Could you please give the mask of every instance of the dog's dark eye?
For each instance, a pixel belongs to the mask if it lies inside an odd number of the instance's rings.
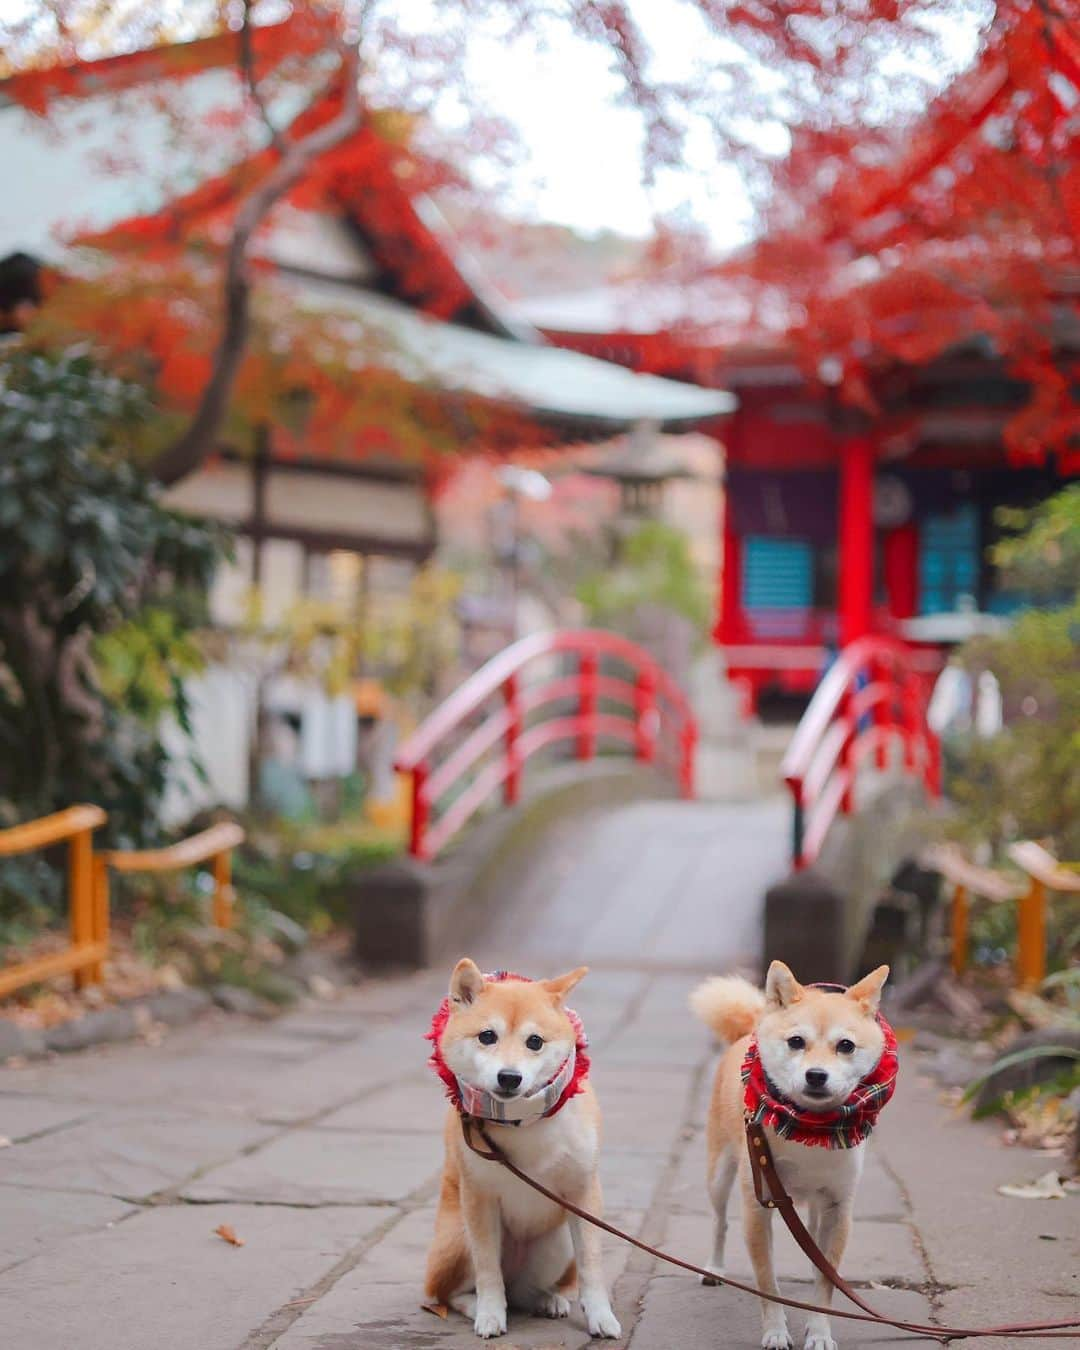
[[[527,1048],[531,1051],[536,1052],[540,1051],[543,1047],[544,1043],[543,1039],[537,1034],[532,1034],[527,1038],[525,1043]]]
[[[788,1038],[787,1043],[788,1047],[793,1050],[800,1050],[805,1049],[806,1042],[802,1036],[795,1035]]]
[[[485,1029],[478,1034],[478,1039],[481,1044],[486,1045],[491,1045],[495,1044],[498,1038],[496,1032],[491,1029]]]
[[[856,1046],[850,1039],[844,1038],[837,1043],[837,1052],[844,1055],[849,1055],[855,1052]]]

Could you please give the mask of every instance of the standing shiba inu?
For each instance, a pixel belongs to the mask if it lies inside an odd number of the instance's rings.
[[[504,1168],[473,1153],[464,1142],[460,1114],[483,1120],[509,1158],[526,1173],[586,1210],[600,1214],[601,1198],[597,1169],[600,1134],[599,1107],[587,1078],[589,1065],[583,1028],[563,1000],[588,971],[583,967],[557,978],[534,982],[503,972],[485,977],[470,959],[462,959],[453,970],[449,992],[428,1033],[434,1047],[430,1062],[446,1085],[451,1104],[445,1128],[446,1151],[434,1238],[428,1259],[425,1289],[428,1300],[473,1318],[476,1335],[487,1338],[507,1332],[507,1304],[554,1319],[570,1315],[569,1294],[576,1282],[590,1335],[614,1338],[622,1334],[605,1285],[598,1231],[531,1189]]]
[[[716,977],[705,982],[691,994],[691,1008],[729,1047],[718,1065],[707,1124],[707,1185],[716,1216],[713,1253],[708,1267],[722,1277],[728,1197],[737,1172],[741,1180],[744,1233],[758,1288],[767,1293],[778,1294],[772,1259],[771,1211],[757,1204],[746,1146],[746,1119],[766,1129],[778,1174],[793,1200],[809,1204],[809,1232],[832,1266],[838,1269],[850,1232],[853,1203],[864,1160],[863,1145],[894,1086],[897,1069],[895,1038],[877,1010],[888,967],[883,965],[849,988],[801,986],[787,966],[776,960],[769,967],[764,994],[739,977]],[[784,1307],[762,1301],[763,1331],[761,1345],[767,1350],[791,1347]],[[815,1313],[808,1316],[804,1350],[837,1350],[826,1315]],[[818,1272],[813,1301],[827,1307],[831,1303],[832,1285]]]

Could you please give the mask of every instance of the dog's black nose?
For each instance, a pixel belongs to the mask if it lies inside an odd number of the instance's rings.
[[[828,1071],[820,1069],[807,1069],[805,1075],[807,1086],[811,1088],[818,1089],[825,1087],[828,1081]]]
[[[515,1091],[520,1085],[522,1081],[522,1073],[511,1070],[500,1070],[497,1076],[499,1087],[505,1091]]]

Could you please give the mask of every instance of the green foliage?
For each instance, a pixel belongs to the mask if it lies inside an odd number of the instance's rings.
[[[577,587],[577,597],[584,607],[591,623],[617,628],[643,606],[653,606],[679,614],[703,634],[709,618],[709,597],[683,532],[665,523],[649,521],[642,524],[623,541],[618,560],[612,567],[595,571],[582,580]]]
[[[330,825],[276,823],[273,831],[252,827],[247,844],[234,857],[234,880],[244,908],[261,902],[297,921],[316,934],[349,920],[348,880],[358,870],[381,863],[401,852],[401,838],[355,818]]]
[[[379,680],[392,695],[406,699],[435,690],[439,674],[454,667],[460,648],[460,629],[454,605],[462,584],[457,573],[429,564],[416,570],[406,592],[364,594],[357,579],[355,598],[349,602],[304,598],[292,605],[276,627],[263,626],[261,596],[255,591],[249,598],[248,631],[258,642],[266,659],[263,674],[279,669],[318,683],[332,696],[346,691],[361,669]]]
[[[190,631],[225,540],[215,529],[165,508],[146,479],[129,463],[129,453],[150,412],[142,390],[108,374],[78,350],[51,357],[16,347],[0,360],[0,641],[0,825],[85,801],[97,803],[110,813],[109,835],[114,843],[141,844],[154,839],[168,762],[160,734],[162,719],[171,715],[184,727],[187,719],[181,679],[199,665]],[[0,887],[0,920],[26,910],[13,883]]]
[[[962,751],[961,767],[952,777],[949,792],[960,808],[960,831],[974,842],[988,842],[996,855],[1008,843],[1021,838],[1050,838],[1059,857],[1080,859],[1080,603],[1058,610],[1032,610],[1020,615],[1005,635],[973,641],[964,649],[963,660],[971,670],[990,669],[999,681],[1006,717],[1006,727],[990,740],[973,739]]]
[[[1080,483],[1072,483],[1033,509],[998,508],[997,522],[1010,530],[1012,535],[1000,541],[991,551],[991,559],[1000,570],[1007,585],[1037,597],[1068,600],[1080,595]]]

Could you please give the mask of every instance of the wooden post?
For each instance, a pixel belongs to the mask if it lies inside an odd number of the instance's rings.
[[[876,747],[875,756],[877,770],[884,772],[888,766],[891,745],[887,735],[896,723],[895,700],[897,696],[897,685],[896,674],[892,661],[889,657],[884,656],[871,662],[869,668],[869,678],[872,683],[876,681],[886,685],[889,691],[887,702],[878,704],[874,711],[874,723],[880,737]]]
[[[732,503],[729,492],[725,492],[723,508],[721,573],[719,580],[719,603],[717,619],[714,631],[714,638],[720,645],[736,643],[740,638],[742,542],[735,531]]]
[[[215,886],[213,904],[213,921],[215,926],[221,929],[231,929],[233,921],[233,908],[232,865],[231,850],[224,850],[213,857],[213,871]]]
[[[416,765],[412,772],[412,805],[410,835],[410,853],[418,859],[426,860],[426,838],[429,815],[429,804],[427,800],[425,788],[429,770],[427,763],[421,763]]]
[[[635,687],[636,735],[636,757],[643,762],[650,763],[655,760],[659,717],[656,698],[656,673],[651,667],[644,667],[639,674]]]
[[[969,905],[967,887],[957,884],[953,889],[951,912],[951,968],[956,976],[963,974],[967,967],[969,938]]]
[[[792,832],[792,868],[797,871],[802,870],[806,865],[804,848],[805,828],[805,810],[802,779],[791,779],[789,783],[793,801]]]
[[[697,743],[697,733],[695,724],[691,721],[686,721],[681,736],[681,748],[679,782],[681,798],[692,801],[695,795],[695,755]]]
[[[507,805],[516,804],[520,798],[522,767],[518,750],[518,740],[522,727],[522,719],[518,678],[516,674],[508,676],[502,687],[508,715],[507,730],[505,740],[505,751],[508,767],[504,788],[504,800]]]
[[[70,933],[73,947],[80,948],[93,944],[95,933],[95,916],[92,833],[88,828],[72,835],[69,846],[69,877]],[[75,987],[81,989],[96,981],[93,967],[82,967],[74,972]]]
[[[839,591],[839,628],[841,647],[871,632],[874,572],[873,482],[874,478],[874,449],[869,436],[862,435],[848,438],[841,447],[840,488]]]
[[[579,670],[579,685],[580,689],[579,716],[581,724],[577,742],[577,757],[581,760],[591,760],[596,754],[596,740],[595,721],[597,710],[597,679],[599,664],[596,652],[586,651],[582,653]]]
[[[93,857],[93,893],[94,925],[93,940],[107,947],[109,942],[110,914],[110,894],[108,864],[105,856],[96,853]],[[104,977],[104,962],[99,961],[88,968],[91,982],[100,983]]]
[[[1018,942],[1017,971],[1021,988],[1030,989],[1037,987],[1045,977],[1046,951],[1046,889],[1044,883],[1033,877],[1027,891],[1018,901]]]
[[[841,800],[840,809],[846,816],[854,811],[855,791],[855,780],[857,765],[854,753],[854,747],[858,728],[851,716],[851,707],[852,691],[850,687],[840,702],[836,716],[847,723],[847,733],[839,757],[840,768],[848,776]]]

